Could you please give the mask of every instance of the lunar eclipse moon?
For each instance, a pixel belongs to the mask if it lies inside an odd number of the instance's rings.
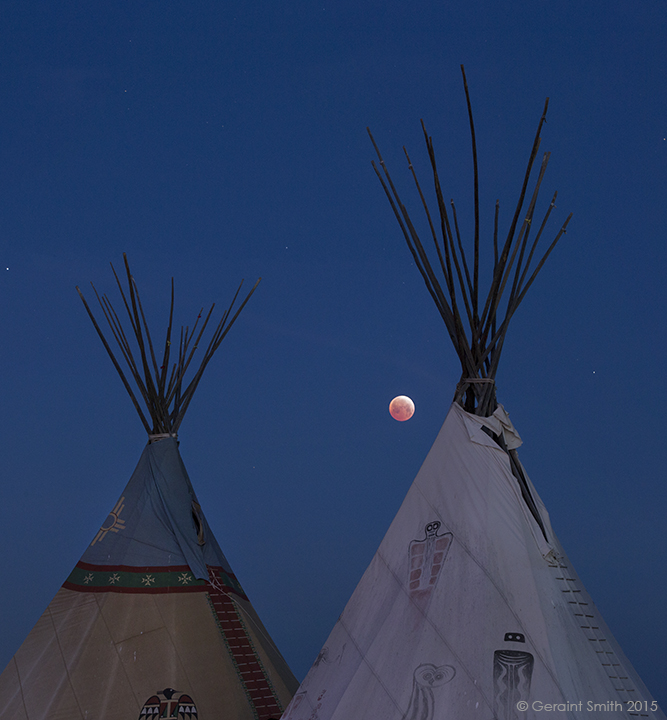
[[[401,395],[394,398],[389,405],[389,411],[392,417],[399,422],[403,422],[408,420],[413,416],[415,408],[413,401],[409,397]]]

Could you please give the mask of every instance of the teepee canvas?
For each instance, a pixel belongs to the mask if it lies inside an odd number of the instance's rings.
[[[665,717],[615,641],[553,532],[548,513],[517,456],[520,439],[503,407],[496,402],[494,380],[509,321],[569,221],[568,217],[540,261],[531,266],[537,243],[554,206],[553,199],[540,223],[533,214],[549,156],[545,154],[534,189],[527,193],[547,107],[539,124],[519,200],[507,238],[499,247],[496,220],[493,273],[487,297],[479,302],[479,224],[475,136],[468,99],[475,165],[475,220],[474,257],[470,265],[463,250],[455,208],[446,209],[430,138],[424,130],[440,217],[436,228],[413,170],[435,249],[429,257],[380,155],[377,171],[418,267],[444,321],[462,364],[462,376],[446,420],[382,543],[285,714],[283,720],[517,720],[541,718]]]
[[[148,417],[84,299],[86,307],[149,435],[149,441],[129,482],[80,560],[0,677],[0,719],[5,720],[119,720],[151,718],[261,720],[279,717],[298,685],[238,582],[207,523],[180,456],[176,434],[204,369],[253,291],[231,316],[239,291],[216,328],[199,365],[187,385],[182,381],[211,317],[212,310],[191,329],[185,328],[172,346],[178,348],[176,362],[171,365],[173,296],[163,357],[156,358],[134,279],[125,260],[129,289],[125,293],[118,282],[138,349],[131,345],[117,315],[106,296],[98,299],[148,411]]]

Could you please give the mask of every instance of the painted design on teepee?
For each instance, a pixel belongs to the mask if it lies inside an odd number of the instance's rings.
[[[402,720],[433,720],[435,712],[435,700],[433,689],[449,682],[454,678],[456,671],[453,666],[445,665],[437,667],[432,664],[422,664],[417,667],[413,674],[413,686],[409,706]]]
[[[222,638],[226,646],[255,720],[268,720],[282,714],[283,706],[253,643],[252,639],[232,597],[209,567],[208,600]]]
[[[321,650],[313,664],[315,667],[319,666],[321,662],[328,663],[329,661],[329,648],[326,646]]]
[[[346,647],[346,643],[345,643],[336,657],[332,658],[330,650],[328,646],[323,647],[313,664],[316,667],[322,663],[329,664],[336,664],[340,665]]]
[[[122,496],[114,508],[109,514],[95,537],[91,543],[91,546],[95,545],[97,541],[102,541],[110,531],[116,533],[125,528],[125,521],[120,518],[120,514],[124,508],[124,502],[125,498]]]
[[[198,716],[196,705],[190,696],[183,693],[176,697],[176,694],[181,692],[172,688],[166,688],[149,698],[144,705],[139,716],[139,720],[151,720],[161,718],[183,720],[195,720]]]
[[[522,633],[517,633],[509,632],[505,633],[504,640],[506,642],[518,642],[525,643],[525,635]]]
[[[521,701],[527,702],[529,697],[534,661],[533,655],[527,651],[505,650],[495,650],[494,655],[493,671],[494,693],[494,716],[500,720],[520,720],[526,717],[526,713],[518,711],[517,704]]]
[[[294,697],[291,702],[289,706],[286,714],[282,720],[296,720],[296,714],[305,697],[307,693],[305,692],[298,692]]]
[[[409,593],[412,598],[423,603],[428,601],[437,582],[443,565],[447,556],[452,540],[452,533],[446,533],[438,536],[438,531],[441,525],[441,521],[431,521],[424,527],[425,538],[421,540],[413,540],[409,547],[409,577],[408,581]]]
[[[324,697],[328,691],[325,688],[318,696],[315,702],[316,703],[309,715],[305,714],[309,712],[309,709],[303,701],[306,697],[307,691],[299,693],[295,695],[284,716],[280,720],[319,720],[319,712],[322,708],[324,703]],[[299,707],[303,704],[303,712],[299,713]]]
[[[63,585],[66,589],[81,592],[141,593],[145,594],[209,592],[210,581],[195,579],[188,565],[172,566],[154,566],[142,567],[97,565],[79,561]],[[246,596],[233,573],[219,566],[215,567],[207,566],[221,592],[232,593],[245,600]]]

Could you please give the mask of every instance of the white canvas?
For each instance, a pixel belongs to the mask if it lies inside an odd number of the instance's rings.
[[[447,718],[490,720],[523,720],[527,718],[665,717],[659,710],[652,711],[652,698],[616,643],[553,533],[545,507],[528,480],[529,487],[545,528],[546,537],[528,509],[511,469],[507,453],[480,429],[492,419],[470,415],[454,403],[433,446],[377,552],[318,657],[287,710],[282,720],[439,720]],[[518,438],[505,412],[500,408],[506,439]],[[642,702],[648,711],[634,714],[629,701]]]

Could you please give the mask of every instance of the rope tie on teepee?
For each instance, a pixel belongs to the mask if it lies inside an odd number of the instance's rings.
[[[480,378],[477,377],[473,378],[462,378],[457,385],[454,401],[460,404],[464,394],[470,385],[477,384],[495,385],[495,380],[492,378]]]
[[[158,434],[148,434],[149,441],[149,445],[159,441],[170,437],[178,440],[178,433],[160,433]]]

